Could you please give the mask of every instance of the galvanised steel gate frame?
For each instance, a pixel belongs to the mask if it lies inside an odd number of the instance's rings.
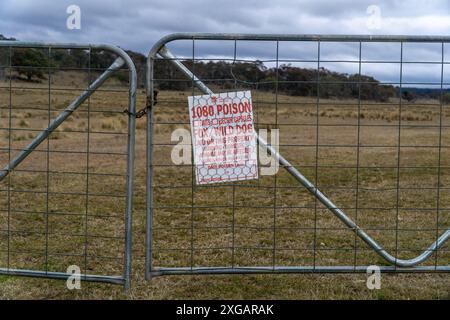
[[[147,122],[148,126],[147,151],[147,168],[148,172],[147,181],[147,229],[146,278],[149,279],[154,276],[185,274],[222,274],[263,273],[344,272],[367,272],[367,266],[350,265],[346,266],[273,266],[249,266],[197,267],[192,265],[185,267],[156,267],[153,262],[154,232],[153,222],[154,218],[153,209],[154,196],[153,173],[154,168],[153,161],[154,154],[153,133],[154,119],[153,114],[155,102],[154,91],[154,79],[155,61],[162,59],[168,61],[199,89],[205,94],[213,94],[212,90],[204,83],[175,56],[170,52],[166,45],[177,40],[191,40],[193,48],[196,40],[230,40],[235,42],[244,40],[253,41],[269,41],[276,42],[278,51],[278,43],[286,41],[293,41],[316,42],[318,46],[318,68],[320,63],[320,42],[355,42],[360,44],[359,64],[361,67],[361,43],[370,42],[399,42],[403,50],[403,43],[411,42],[416,43],[442,43],[442,70],[444,65],[444,43],[450,43],[450,37],[428,36],[371,36],[349,35],[281,35],[259,34],[219,34],[197,33],[180,33],[167,36],[161,39],[154,45],[149,53],[147,63]],[[450,272],[450,265],[419,266],[450,239],[450,229],[445,230],[442,234],[436,236],[436,241],[420,254],[414,258],[405,260],[387,251],[365,231],[356,224],[343,210],[338,207],[296,168],[261,137],[257,136],[258,143],[262,146],[305,188],[347,227],[351,230],[375,252],[385,260],[389,265],[379,267],[384,272]],[[195,57],[194,48],[191,60],[195,63]],[[399,65],[403,65],[402,54]],[[440,82],[442,92],[443,78]],[[443,124],[441,119],[440,128]]]
[[[0,181],[7,179],[17,166],[29,156],[67,119],[85,102],[88,102],[90,97],[114,74],[123,67],[127,67],[129,74],[128,103],[128,121],[126,155],[126,175],[125,205],[123,234],[123,273],[119,275],[88,274],[82,271],[80,279],[84,281],[103,282],[123,285],[127,290],[130,286],[131,277],[132,243],[132,220],[133,200],[135,132],[135,119],[137,80],[137,74],[135,66],[128,54],[120,48],[112,45],[100,44],[45,43],[13,41],[0,41],[0,47],[9,50],[9,64],[6,68],[14,68],[11,62],[12,51],[17,48],[47,50],[50,57],[52,50],[64,49],[83,50],[89,52],[89,59],[92,50],[102,50],[117,56],[116,60],[94,81],[90,83],[88,87],[52,120],[49,119],[48,127],[43,130],[22,150],[15,155],[11,155],[11,149],[9,149],[10,159],[8,165],[0,170]],[[46,270],[13,269],[9,265],[6,267],[0,266],[0,275],[21,276],[60,279],[66,279],[74,275],[63,272],[54,272]],[[10,100],[10,109],[12,108],[11,103],[12,88],[10,84],[9,88]],[[45,250],[45,255],[49,256],[48,246]],[[48,223],[45,234],[49,237]],[[51,65],[42,68],[51,70]],[[8,193],[12,188],[8,183]],[[8,229],[8,239],[12,231]],[[10,122],[9,131],[13,130]],[[87,154],[91,153],[88,146]],[[49,81],[49,95],[51,86]],[[50,173],[47,166],[47,175]],[[49,103],[49,116],[50,114],[50,101]],[[88,128],[88,134],[92,130]],[[90,196],[87,190],[86,196]],[[24,66],[30,68],[34,66]],[[45,213],[48,217],[49,212]]]

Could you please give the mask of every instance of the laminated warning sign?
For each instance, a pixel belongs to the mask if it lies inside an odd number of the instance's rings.
[[[188,97],[194,161],[197,184],[204,184],[255,179],[258,179],[258,169],[256,135],[253,120],[253,109],[250,91],[241,91]]]

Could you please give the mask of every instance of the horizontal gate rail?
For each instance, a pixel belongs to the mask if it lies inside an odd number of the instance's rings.
[[[133,62],[125,51],[115,46],[99,44],[43,43],[38,42],[0,41],[0,50],[8,59],[8,63],[3,64],[0,60],[0,68],[8,72],[7,86],[1,86],[2,96],[7,99],[1,99],[0,111],[7,111],[7,125],[0,128],[8,133],[7,151],[8,155],[7,164],[1,163],[0,181],[3,185],[0,191],[6,191],[6,198],[2,203],[8,206],[0,208],[1,213],[6,212],[5,223],[0,225],[0,275],[61,279],[73,277],[71,272],[50,270],[51,264],[55,263],[52,269],[60,269],[61,264],[56,257],[79,262],[81,281],[104,282],[123,285],[128,290],[131,280],[133,185],[135,134],[135,118],[137,82],[137,73]],[[124,117],[122,110],[114,110],[110,107],[95,111],[91,104],[91,99],[96,92],[127,95],[126,103],[128,112],[125,132],[120,132],[113,128],[109,131],[96,128],[101,124],[91,122],[93,115],[102,114],[119,114]],[[58,83],[60,87],[53,89],[53,78],[56,71],[75,71],[74,77],[88,75],[89,83],[85,90],[71,88]],[[93,135],[124,136],[126,143],[124,152],[112,152],[104,148],[96,152],[90,144],[94,141]],[[127,173],[114,173],[108,167],[102,172],[89,172],[92,164],[89,157],[102,156],[106,160],[108,156],[123,156],[123,169]],[[37,70],[41,76],[48,77],[48,86],[32,85],[13,85],[13,78],[19,70]],[[108,195],[121,201],[118,211],[122,213],[116,215],[92,213],[91,210],[100,211],[91,204],[95,197],[104,197]],[[48,108],[39,108],[23,105],[19,108],[15,107],[15,94],[21,90],[27,93],[38,92],[37,97],[48,97]],[[111,185],[95,186],[107,192],[90,192],[92,182],[96,176],[123,183],[124,187],[120,195],[109,194],[107,190]],[[114,237],[94,232],[107,232],[100,229],[90,230],[89,219],[95,219],[101,225],[107,217],[124,221],[117,230],[113,230]],[[74,53],[80,54],[81,67],[61,67],[52,64],[54,52],[62,52],[69,57]],[[67,192],[51,191],[52,185],[50,175],[60,175],[60,179],[71,177],[71,185],[86,190],[82,192]],[[43,203],[30,202],[26,210],[14,207],[13,196],[17,193],[44,195]],[[127,90],[112,88],[101,89],[103,84],[122,69],[127,72],[128,86]],[[60,242],[79,241],[78,252],[56,253],[50,251],[50,245],[58,241],[51,237],[58,237]],[[116,275],[90,274],[89,270],[100,269],[91,265],[96,259],[113,261]],[[48,199],[59,196],[69,203],[73,201],[70,197],[78,197],[80,208],[69,208],[80,212],[60,212],[50,208],[62,205]],[[94,252],[104,248],[108,243],[91,245],[95,241],[107,240],[119,245],[123,257],[110,257]],[[82,92],[62,109],[51,107],[56,100],[52,95],[56,92],[70,93],[74,91]],[[116,58],[109,67],[91,67],[92,52],[104,52]],[[59,156],[70,155],[72,161],[66,161],[66,165],[70,164],[75,165],[75,169],[69,170],[65,169],[51,170],[51,156]],[[47,127],[43,129],[28,129],[29,125],[28,121],[39,121],[31,114],[37,110],[47,111]],[[40,175],[41,179],[33,183],[37,185],[44,184],[44,189],[40,191],[33,190],[33,185],[19,188],[11,186],[34,174]],[[51,149],[49,139],[60,132],[66,132],[69,138],[62,137],[69,146],[64,150]],[[49,228],[56,228],[52,217],[67,219],[66,224],[72,223],[81,230],[51,232]],[[41,153],[45,155],[45,170],[23,168],[22,164],[37,161],[31,156]],[[29,132],[25,139],[32,139],[26,146],[18,148],[13,147],[13,133],[17,131]],[[22,250],[12,249],[14,245],[22,240],[15,234],[25,237],[32,235],[37,236],[36,245],[31,239],[20,245],[25,248],[36,246],[33,250]],[[73,150],[69,143],[77,143],[77,138],[82,135],[87,139],[86,151]],[[33,215],[42,215],[44,231],[31,231]],[[13,64],[13,56],[21,50],[30,56],[35,56],[37,60],[20,60]],[[13,124],[13,120],[23,115],[12,114],[17,111],[31,113],[27,116],[32,120],[22,120],[22,125]],[[34,259],[41,261],[44,256],[42,271],[34,263],[32,268],[27,268],[27,261]],[[12,229],[15,218],[23,224],[23,219],[31,219],[20,230]],[[77,121],[78,129],[61,129],[68,121]],[[12,259],[16,255],[29,255],[25,262]],[[26,103],[38,105],[41,101],[33,101],[31,97]],[[103,72],[93,82],[91,77],[100,71]],[[74,114],[78,116],[80,112],[80,121],[71,118]],[[73,251],[62,246],[56,250]],[[76,112],[83,105],[88,107],[82,111]],[[22,179],[14,178],[14,174],[21,175]],[[41,243],[40,234],[43,238],[42,247],[37,243]],[[30,201],[23,195],[23,201]],[[119,268],[115,261],[121,261]],[[16,263],[25,267],[15,267]],[[86,171],[76,169],[85,167]],[[43,90],[45,95],[38,96]]]
[[[368,266],[323,266],[314,264],[313,266],[279,266],[274,264],[270,266],[237,266],[233,264],[229,266],[201,267],[194,265],[194,225],[193,219],[191,228],[184,228],[191,231],[191,249],[184,248],[179,250],[189,250],[191,257],[191,266],[171,267],[155,266],[153,259],[155,242],[154,237],[154,207],[154,189],[158,187],[154,185],[154,148],[160,144],[154,142],[154,126],[156,122],[154,118],[155,94],[155,82],[164,80],[155,78],[155,63],[161,61],[167,61],[198,89],[204,94],[211,95],[215,93],[200,79],[178,58],[170,52],[166,45],[177,40],[187,40],[192,41],[192,57],[185,59],[192,63],[194,71],[196,61],[208,60],[208,58],[201,59],[195,56],[195,44],[201,40],[234,41],[234,58],[228,59],[234,63],[236,59],[236,43],[240,41],[271,41],[276,43],[276,71],[278,76],[279,60],[278,53],[279,43],[286,41],[316,42],[318,46],[318,57],[307,61],[317,62],[317,72],[320,73],[320,42],[354,42],[359,43],[359,77],[361,79],[361,64],[366,62],[361,57],[361,43],[380,42],[395,42],[401,45],[401,56],[399,61],[389,61],[389,63],[400,63],[400,93],[402,93],[402,72],[403,58],[403,43],[439,43],[442,47],[442,61],[436,63],[441,64],[440,99],[440,121],[439,125],[441,138],[442,122],[442,104],[444,57],[444,43],[450,43],[450,37],[424,36],[357,36],[335,35],[264,35],[242,34],[173,34],[163,38],[155,44],[148,55],[147,66],[148,142],[147,221],[147,244],[146,277],[175,274],[260,273],[325,272],[366,272]],[[442,248],[450,237],[450,229],[443,230],[441,234],[437,233],[439,229],[436,225],[436,240],[428,248],[419,250],[420,254],[410,259],[402,259],[398,257],[398,245],[396,244],[395,255],[391,254],[323,193],[293,165],[261,137],[256,135],[258,142],[279,164],[322,204],[330,211],[350,230],[390,265],[379,268],[384,272],[450,272],[450,265],[419,266]],[[400,141],[402,122],[401,114],[403,97],[401,96],[399,104],[400,115],[397,126],[399,131],[398,135],[397,178],[397,219],[399,207],[400,148],[404,147]],[[438,210],[437,222],[439,222],[439,202],[441,155],[442,142],[439,138],[438,191]],[[361,81],[359,79],[358,117],[357,127],[361,127],[359,112],[361,104]],[[234,254],[234,227],[234,190],[233,192],[233,240],[232,249]],[[278,92],[276,88],[274,105],[278,106]],[[346,60],[330,59],[331,62],[350,62]],[[192,195],[192,218],[194,213],[194,195]],[[320,98],[317,92],[317,111],[319,110]],[[357,150],[359,159],[359,130]],[[319,122],[317,122],[317,140],[319,132]],[[316,180],[318,166],[316,153]],[[194,194],[194,183],[190,190]],[[318,75],[317,86],[321,83]],[[277,250],[274,243],[273,254]],[[356,202],[356,210],[358,210],[358,199]],[[277,186],[273,188],[276,195]],[[359,162],[355,170],[360,168]],[[359,187],[357,182],[356,195]],[[399,230],[397,221],[396,232]],[[319,119],[318,111],[315,116]],[[274,240],[276,230],[274,226]],[[314,233],[318,232],[315,226]],[[221,60],[215,58],[209,60]],[[316,149],[320,144],[316,143]],[[420,63],[415,61],[409,63]]]

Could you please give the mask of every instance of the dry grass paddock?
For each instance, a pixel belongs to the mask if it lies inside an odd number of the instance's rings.
[[[275,95],[254,91],[255,120],[261,128],[280,128],[280,152],[308,178],[317,182],[319,187],[388,250],[405,258],[416,256],[433,242],[450,224],[450,127],[439,130],[440,112],[437,101],[421,101],[403,105],[402,114],[398,113],[398,100],[385,104],[347,100],[321,100],[318,113],[315,99],[279,96],[275,107]],[[379,257],[319,203],[282,168],[276,176],[263,176],[259,180],[203,187],[198,186],[192,191],[192,171],[190,166],[174,166],[170,160],[172,130],[187,127],[187,97],[191,92],[160,91],[155,112],[155,237],[154,266],[242,266],[299,265],[386,265],[385,261]],[[65,271],[68,265],[77,264],[89,273],[120,274],[123,254],[123,227],[127,118],[122,112],[127,106],[127,91],[98,91],[45,142],[6,179],[0,183],[0,266]],[[407,274],[383,275],[381,290],[367,290],[365,274],[234,275],[157,277],[147,283],[144,279],[145,195],[145,119],[137,120],[136,168],[134,214],[133,278],[132,289],[127,296],[120,286],[83,282],[81,291],[67,291],[64,281],[0,276],[0,299],[104,298],[161,299],[219,298],[242,299],[450,299],[450,278],[448,274]],[[36,84],[14,82],[10,101],[9,82],[0,82],[0,163],[2,167],[8,162],[7,148],[20,149],[85,87],[77,74],[59,73],[52,76],[52,91],[48,93],[48,83]],[[449,243],[423,265],[448,265],[450,260]],[[399,116],[403,126],[400,132],[400,190],[397,195],[397,156],[399,136]],[[440,134],[442,144],[440,160],[440,200],[437,204],[437,184]],[[450,126],[450,111],[445,105],[442,120],[443,125]],[[111,80],[102,89],[123,89],[117,82]],[[144,106],[145,94],[141,89],[138,95],[138,107]],[[9,118],[9,103],[14,107]],[[3,130],[11,125],[14,131]],[[358,179],[358,196],[355,187]]]

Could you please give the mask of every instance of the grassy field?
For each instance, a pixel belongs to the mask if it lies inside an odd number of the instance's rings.
[[[283,96],[253,91],[255,120],[259,128],[280,128],[280,152],[308,178],[317,182],[322,191],[389,251],[405,259],[417,256],[450,226],[450,127],[439,130],[440,110],[438,101],[420,101],[403,105],[400,115],[397,100],[385,104],[347,100],[322,100],[318,111],[315,99]],[[191,92],[159,91],[155,114],[155,213],[154,254],[155,266],[246,266],[295,265],[387,265],[281,168],[277,176],[263,176],[259,180],[192,188],[192,171],[190,166],[174,166],[170,160],[172,131],[177,128],[188,128],[187,97]],[[76,264],[89,273],[120,274],[123,254],[123,225],[127,118],[122,112],[127,106],[127,93],[117,81],[111,80],[103,88],[111,91],[98,91],[7,179],[0,182],[0,266],[5,267],[63,271],[71,264]],[[157,277],[148,282],[144,281],[145,195],[145,119],[139,119],[137,125],[136,167],[132,290],[126,295],[120,286],[83,283],[81,291],[68,291],[64,281],[0,276],[0,299],[53,299],[81,298],[180,299],[208,298],[253,299],[450,299],[450,278],[448,274],[413,274],[383,275],[381,290],[367,290],[365,274],[329,274],[213,276],[175,276]],[[9,82],[0,82],[0,163],[3,168],[10,156],[6,149],[20,149],[85,87],[79,75],[67,72],[51,75],[52,89],[49,95],[47,80],[37,85],[14,80],[10,102]],[[448,265],[450,260],[449,243],[423,265]],[[445,105],[442,120],[444,126],[450,126],[450,110]],[[145,95],[141,89],[138,95],[138,107],[144,107]],[[441,189],[437,198],[438,175]],[[397,159],[399,140],[402,147]],[[398,124],[400,120],[403,126],[399,132]],[[397,164],[401,166],[398,180]]]

